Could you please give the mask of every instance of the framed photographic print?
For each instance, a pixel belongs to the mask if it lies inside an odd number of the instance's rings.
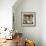
[[[21,13],[22,17],[21,15],[21,20],[22,26],[28,27],[32,27],[36,25],[36,12],[23,12]]]

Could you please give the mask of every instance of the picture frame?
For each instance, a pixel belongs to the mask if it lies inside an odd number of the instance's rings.
[[[36,26],[36,12],[21,12],[21,25],[24,27],[32,27]]]

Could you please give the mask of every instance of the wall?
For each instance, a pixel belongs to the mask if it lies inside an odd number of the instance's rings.
[[[42,0],[41,3],[41,21],[40,19],[41,23],[41,36],[42,46],[46,46],[46,0]]]
[[[0,0],[0,27],[8,27],[6,28],[12,29],[12,7],[16,1],[17,0]]]
[[[15,19],[14,25],[15,24],[15,29],[18,30],[18,32],[23,32],[23,36],[25,40],[27,38],[28,39],[34,40],[36,44],[36,46],[41,46],[41,28],[40,28],[41,27],[41,21],[40,20],[41,20],[41,15],[40,15],[40,11],[41,9],[40,9],[41,8],[41,3],[40,3],[41,1],[40,0],[24,0],[22,2],[18,4],[17,2],[16,5],[13,6],[14,19]],[[36,12],[36,27],[23,27],[21,26],[21,13],[22,11],[30,11],[30,12]],[[19,1],[18,2],[20,2],[21,0]],[[16,5],[18,5],[16,6]]]

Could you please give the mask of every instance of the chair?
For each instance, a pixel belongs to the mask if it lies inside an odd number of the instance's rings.
[[[26,40],[25,42],[25,46],[35,46],[35,43],[31,40]]]
[[[15,33],[15,38],[16,46],[22,46],[22,33]]]

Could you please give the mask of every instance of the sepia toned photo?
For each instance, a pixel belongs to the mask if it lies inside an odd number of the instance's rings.
[[[22,12],[22,26],[35,26],[36,22],[36,13],[34,12]]]
[[[24,16],[23,20],[23,24],[33,24],[33,14],[29,14],[29,15],[24,14],[23,18]]]

